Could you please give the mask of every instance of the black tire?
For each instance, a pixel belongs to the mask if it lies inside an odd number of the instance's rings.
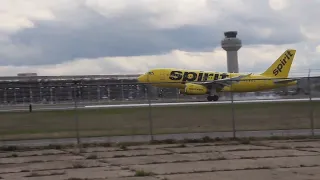
[[[207,99],[209,101],[218,101],[219,97],[220,96],[215,95],[213,96],[208,96]]]
[[[213,102],[214,101],[218,101],[219,97],[220,96],[215,95],[213,96],[212,97]]]

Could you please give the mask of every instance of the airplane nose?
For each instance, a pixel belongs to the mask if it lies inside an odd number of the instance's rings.
[[[138,82],[143,83],[146,81],[145,75],[140,75],[138,78]]]

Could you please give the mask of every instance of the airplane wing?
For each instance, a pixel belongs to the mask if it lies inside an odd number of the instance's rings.
[[[206,86],[211,86],[213,88],[223,88],[225,86],[229,86],[233,84],[237,83],[243,78],[248,77],[253,73],[249,73],[251,74],[241,75],[236,77],[230,78],[221,79],[217,80],[201,82],[191,82],[194,84],[198,84]],[[302,78],[291,78],[289,79],[276,79],[272,81],[276,84],[283,84],[299,80]]]
[[[232,84],[237,83],[243,78],[250,76],[253,73],[249,73],[251,74],[237,76],[237,77],[221,79],[211,81],[199,82],[191,82],[194,84],[198,84],[207,86],[218,87],[223,88],[221,87],[227,86]]]

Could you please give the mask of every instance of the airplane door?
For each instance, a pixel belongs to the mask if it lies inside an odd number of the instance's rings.
[[[161,72],[160,75],[160,80],[165,80],[165,73]]]
[[[267,85],[268,81],[266,80],[258,80],[260,81],[259,85],[259,89],[262,90],[263,90],[268,87],[268,83]]]

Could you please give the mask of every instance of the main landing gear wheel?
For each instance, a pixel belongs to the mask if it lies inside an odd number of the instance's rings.
[[[219,97],[220,96],[215,95],[213,96],[208,96],[207,99],[209,101],[218,101]]]

